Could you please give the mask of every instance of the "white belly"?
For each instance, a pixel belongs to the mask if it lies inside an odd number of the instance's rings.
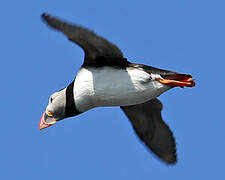
[[[75,80],[74,92],[76,107],[79,111],[83,112],[88,110],[94,107],[105,106],[124,106],[138,104],[145,102],[158,96],[162,93],[171,88],[162,84],[157,81],[150,80],[150,75],[142,70],[139,69],[129,68],[126,70],[122,70],[110,67],[104,67],[102,68],[89,68],[87,69],[83,68],[79,71],[77,76]]]

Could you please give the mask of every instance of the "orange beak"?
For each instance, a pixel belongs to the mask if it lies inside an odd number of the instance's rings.
[[[40,130],[44,129],[45,128],[49,127],[56,123],[56,122],[53,117],[48,117],[45,112],[44,112],[41,117],[40,119],[39,126]],[[53,119],[51,123],[46,123],[46,119],[48,118],[52,118]]]

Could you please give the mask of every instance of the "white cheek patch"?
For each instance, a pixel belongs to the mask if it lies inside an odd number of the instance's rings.
[[[53,109],[51,104],[49,103],[46,109],[46,114],[50,113],[48,112],[53,112]]]
[[[53,94],[52,97],[54,94],[54,97],[51,103],[50,101],[46,109],[46,113],[47,115],[50,111],[53,115],[53,117],[58,118],[59,118],[63,116],[65,112],[66,98],[65,89],[62,90]]]

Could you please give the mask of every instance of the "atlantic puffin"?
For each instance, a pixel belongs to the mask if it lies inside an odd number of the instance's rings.
[[[50,96],[48,104],[40,120],[39,127],[41,129],[51,126],[57,122],[66,118],[78,115],[91,109],[96,107],[113,106],[119,106],[131,122],[134,130],[139,138],[147,147],[152,152],[163,161],[169,164],[173,164],[177,162],[176,147],[175,139],[172,132],[162,119],[161,115],[162,103],[156,98],[166,91],[175,87],[191,87],[195,86],[195,82],[190,74],[183,74],[167,70],[157,68],[141,64],[132,63],[126,59],[121,51],[117,46],[87,29],[75,24],[71,24],[48,14],[44,13],[40,16],[49,26],[65,34],[69,40],[75,43],[82,48],[85,54],[84,61],[75,78],[67,87],[54,93]]]

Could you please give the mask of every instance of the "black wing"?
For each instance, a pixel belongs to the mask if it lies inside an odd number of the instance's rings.
[[[176,163],[177,158],[176,155],[176,145],[175,140],[172,133],[169,128],[163,121],[161,115],[162,106],[161,102],[157,99],[153,99],[149,101],[142,104],[135,105],[129,106],[124,106],[120,108],[125,112],[125,113],[131,122],[132,124],[134,129],[139,137],[147,146],[154,153],[160,158],[169,164]]]
[[[49,25],[53,28],[60,31],[65,34],[68,38],[70,40],[74,42],[78,45],[83,49],[85,53],[85,57],[84,64],[87,65],[93,65],[98,66],[99,63],[95,61],[101,61],[106,59],[108,61],[121,61],[126,62],[126,59],[124,58],[122,53],[120,49],[116,46],[105,39],[86,29],[82,27],[73,24],[73,25],[63,21],[55,17],[53,17],[44,13],[42,15],[43,20]]]

